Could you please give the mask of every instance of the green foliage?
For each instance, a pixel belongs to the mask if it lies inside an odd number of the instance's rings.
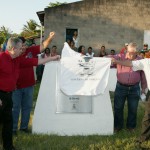
[[[41,26],[37,24],[35,20],[31,19],[29,21],[28,20],[26,25],[24,25],[23,30],[21,33],[21,37],[22,36],[26,38],[34,36],[36,36],[40,35],[41,30],[40,32]]]
[[[3,44],[5,40],[11,36],[12,35],[12,31],[8,28],[4,26],[0,27],[0,44]]]
[[[48,8],[51,7],[56,7],[64,4],[68,4],[66,2],[62,3],[57,1],[58,2],[54,3],[50,2],[48,6]]]

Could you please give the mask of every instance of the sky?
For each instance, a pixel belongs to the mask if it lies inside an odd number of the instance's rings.
[[[58,1],[59,2],[65,2],[69,3],[79,1],[81,0],[4,0],[1,2],[0,9],[0,27],[5,26],[5,27],[10,29],[14,33],[20,33],[23,27],[23,25],[25,25],[28,23],[25,23],[31,19],[35,20],[39,25],[40,23],[40,22],[36,13],[36,12],[40,11],[44,11],[44,7],[45,9],[49,4],[50,2],[54,3]]]

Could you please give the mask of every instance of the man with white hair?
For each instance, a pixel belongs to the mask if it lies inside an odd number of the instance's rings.
[[[116,132],[120,131],[123,127],[124,121],[124,114],[123,110],[124,110],[125,101],[127,100],[128,112],[126,127],[129,131],[134,131],[134,130],[136,127],[136,121],[138,104],[141,93],[139,83],[141,82],[142,93],[144,93],[147,86],[145,76],[143,71],[136,71],[136,72],[130,67],[128,67],[117,64],[117,82],[115,91],[114,96],[114,124],[115,132]],[[137,60],[141,59],[141,58],[137,56],[136,45],[135,43],[130,43],[127,48],[127,50],[126,54],[119,54],[112,57],[116,58],[118,60]]]
[[[132,60],[123,61],[117,60],[113,58],[112,57],[112,62],[115,63],[125,66],[132,67],[133,70],[136,71],[143,70],[145,74],[147,81],[148,88],[149,90],[146,97],[147,97],[147,100],[145,104],[145,114],[143,118],[142,125],[142,130],[140,138],[136,141],[140,143],[141,143],[150,139],[150,59],[147,58],[139,60],[131,61]]]
[[[0,123],[2,126],[2,136],[3,146],[4,150],[15,150],[12,139],[12,127],[13,123],[12,114],[12,91],[16,89],[16,85],[19,75],[20,67],[37,66],[38,64],[42,64],[47,62],[49,61],[56,60],[60,58],[60,56],[49,57],[42,59],[38,60],[38,58],[34,58],[30,59],[21,57],[19,57],[22,53],[22,41],[18,38],[9,38],[7,43],[7,47],[5,52],[0,53]]]

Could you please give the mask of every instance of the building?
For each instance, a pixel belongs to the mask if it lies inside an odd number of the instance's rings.
[[[84,0],[78,2],[67,4],[62,5],[57,7],[49,8],[45,8],[45,10],[41,12],[37,12],[39,18],[45,28],[45,37],[47,37],[50,31],[56,31],[56,38],[52,44],[57,45],[59,51],[62,51],[63,44],[66,40],[69,34],[76,30],[78,31],[79,37],[79,45],[85,45],[86,49],[90,46],[97,52],[102,45],[106,45],[106,49],[113,49],[120,50],[125,43],[132,42],[136,42],[140,48],[143,44],[144,35],[144,31],[150,29],[150,8],[149,10],[150,4],[150,0]]]

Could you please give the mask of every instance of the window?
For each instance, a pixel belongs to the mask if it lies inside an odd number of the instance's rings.
[[[72,28],[66,28],[66,42],[68,40],[72,41],[72,38],[75,30],[76,31],[78,32],[78,29]]]

